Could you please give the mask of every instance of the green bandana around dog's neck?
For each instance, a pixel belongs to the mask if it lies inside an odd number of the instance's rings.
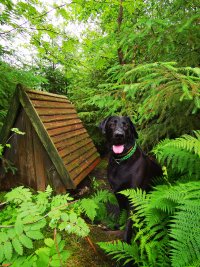
[[[137,148],[137,144],[135,141],[135,145],[128,151],[128,153],[120,158],[114,158],[114,160],[115,160],[117,164],[119,164],[124,161],[130,158],[135,152]]]

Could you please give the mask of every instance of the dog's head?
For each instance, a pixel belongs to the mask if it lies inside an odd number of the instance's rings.
[[[114,153],[118,154],[123,153],[123,152],[127,145],[132,144],[134,143],[135,139],[139,138],[134,125],[128,116],[112,116],[103,120],[100,125],[100,129],[102,130],[102,133],[106,135],[106,138],[109,143],[112,147]]]

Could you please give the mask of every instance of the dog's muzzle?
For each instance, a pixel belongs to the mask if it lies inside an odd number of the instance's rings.
[[[113,134],[114,139],[115,141],[119,141],[120,142],[124,140],[125,136],[125,134],[123,130],[119,129],[117,129]]]

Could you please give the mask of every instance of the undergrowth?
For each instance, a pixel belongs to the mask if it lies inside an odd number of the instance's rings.
[[[84,238],[88,236],[90,231],[89,224],[100,220],[106,216],[106,203],[115,201],[112,194],[105,190],[99,190],[89,198],[74,200],[69,194],[53,196],[52,188],[48,186],[45,192],[38,192],[34,195],[30,189],[21,186],[4,195],[4,200],[1,204],[0,223],[0,264],[4,265],[21,266],[66,266],[66,263],[70,256],[70,251],[65,249],[66,246],[65,239],[63,239],[64,233],[69,235],[73,234],[79,238]],[[45,236],[48,231],[49,237]]]
[[[165,176],[162,181],[162,185],[156,185],[150,193],[137,189],[126,190],[121,193],[127,197],[134,208],[131,215],[135,234],[130,245],[121,241],[111,242],[100,242],[98,245],[116,260],[121,262],[122,258],[125,262],[133,262],[138,266],[159,267],[185,267],[187,266],[200,267],[200,231],[199,227],[200,217],[199,209],[200,203],[200,181],[198,180],[200,171],[200,131],[195,131],[194,136],[184,135],[179,138],[172,140],[165,140],[159,143],[153,150],[160,162],[166,166]]]

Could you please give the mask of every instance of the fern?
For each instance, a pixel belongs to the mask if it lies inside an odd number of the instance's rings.
[[[104,249],[109,254],[118,260],[132,260],[139,266],[162,266],[171,267],[199,266],[200,262],[200,232],[199,225],[200,217],[199,213],[200,195],[200,182],[194,181],[193,182],[181,183],[169,186],[165,185],[156,186],[153,191],[148,194],[139,189],[133,190],[126,190],[120,193],[127,196],[134,210],[131,216],[136,233],[132,240],[132,244],[124,247],[123,243],[116,243],[112,244],[108,243],[100,243],[100,247]],[[132,252],[130,252],[132,247]]]
[[[95,202],[94,200],[90,199],[85,199],[81,200],[81,206],[84,212],[89,218],[93,223],[95,216],[96,218],[98,206]]]
[[[79,214],[84,213],[84,215],[88,217],[92,222],[97,221],[103,221],[107,220],[108,216],[108,213],[106,204],[109,203],[114,205],[116,204],[117,206],[117,202],[115,197],[114,194],[107,190],[98,190],[96,193],[89,198],[80,200],[76,203],[75,208],[79,209]],[[111,216],[110,215],[109,219],[112,220]]]
[[[199,177],[200,169],[200,131],[195,131],[195,136],[185,135],[179,138],[177,138],[173,140],[166,139],[166,140],[160,142],[153,150],[154,153],[162,164],[165,164],[175,170],[189,176],[190,177],[197,178]]]
[[[130,245],[124,242],[118,241],[116,241],[112,243],[110,242],[98,242],[98,244],[108,255],[112,255],[113,259],[114,259],[117,261],[125,260],[124,264],[129,262],[132,261],[138,263],[140,260],[138,256],[138,247],[136,246]]]

